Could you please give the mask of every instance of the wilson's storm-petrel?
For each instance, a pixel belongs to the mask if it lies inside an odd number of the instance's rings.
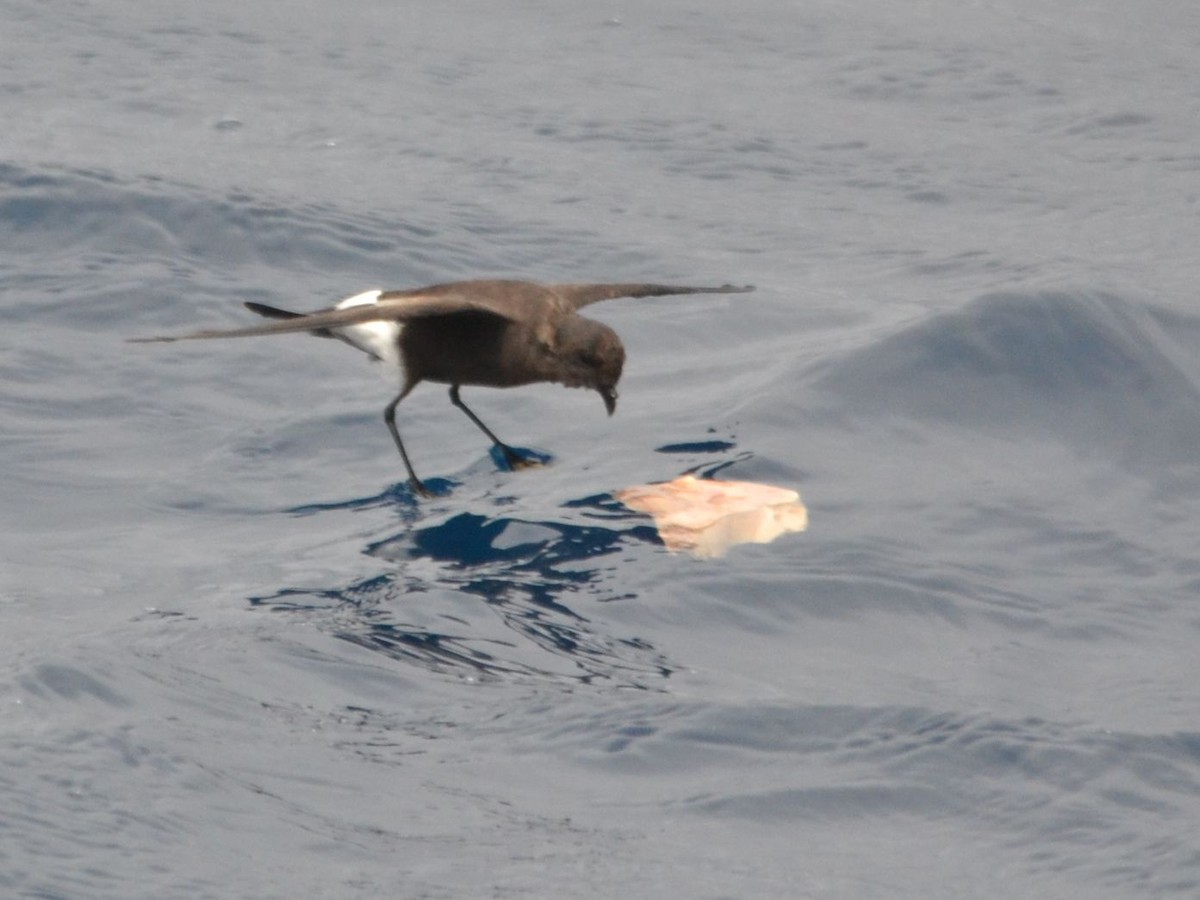
[[[735,293],[753,290],[753,286],[692,287],[642,283],[588,284],[542,284],[509,280],[477,280],[441,284],[410,290],[373,290],[345,299],[330,309],[301,314],[253,302],[244,303],[252,311],[277,322],[232,330],[204,330],[181,335],[133,339],[142,342],[242,337],[298,332],[339,339],[384,362],[397,365],[402,371],[402,388],[385,409],[384,418],[405,465],[413,489],[424,496],[430,493],[414,472],[395,422],[396,407],[422,380],[450,384],[449,399],[483,431],[515,469],[529,463],[502,441],[460,400],[459,392],[462,385],[509,387],[539,382],[551,382],[598,391],[610,416],[615,409],[625,352],[617,333],[604,324],[578,315],[579,308],[605,299],[704,293]]]

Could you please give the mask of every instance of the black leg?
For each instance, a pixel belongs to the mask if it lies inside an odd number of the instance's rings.
[[[460,386],[456,384],[450,387],[449,394],[452,404],[463,411],[479,429],[483,431],[493,443],[503,454],[506,461],[513,470],[528,467],[532,463],[518,454],[496,436],[461,400],[459,393]]]
[[[413,385],[407,383],[402,390],[386,407],[384,413],[384,419],[397,447],[408,472],[410,484],[415,492],[422,496],[427,497],[433,496],[432,492],[424,485],[416,475],[400,436],[395,421],[395,414],[397,406],[412,389]]]

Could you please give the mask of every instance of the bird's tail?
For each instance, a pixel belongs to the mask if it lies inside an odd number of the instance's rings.
[[[246,308],[255,313],[267,318],[280,319],[292,319],[301,317],[303,314],[290,311],[255,302],[248,301],[244,303]]]
[[[340,340],[372,357],[376,361],[390,361],[398,365],[400,361],[396,344],[400,327],[397,323],[377,321],[337,329],[321,328],[311,329],[310,333],[315,336]],[[302,319],[306,315],[247,300],[244,305],[253,312],[267,318],[286,320]],[[369,291],[344,300],[334,309],[347,309],[352,307],[373,305],[378,296],[379,291]]]
[[[291,320],[302,318],[307,315],[251,301],[245,301],[243,305],[251,311],[263,317],[281,320]],[[342,336],[327,329],[314,329],[309,332],[314,336],[330,338]]]

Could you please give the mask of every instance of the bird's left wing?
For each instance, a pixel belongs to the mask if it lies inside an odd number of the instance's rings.
[[[381,292],[376,302],[297,315],[265,324],[233,329],[209,329],[173,336],[161,336],[130,339],[130,342],[141,343],[259,336],[303,332],[319,332],[346,326],[376,321],[404,321],[422,317],[476,311],[506,317],[492,305],[472,299],[467,293],[440,291],[428,294],[417,291]]]

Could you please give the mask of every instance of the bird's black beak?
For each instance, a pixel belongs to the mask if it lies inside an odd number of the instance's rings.
[[[598,389],[604,401],[607,412],[611,416],[615,411],[618,395],[615,389],[611,388]]]

